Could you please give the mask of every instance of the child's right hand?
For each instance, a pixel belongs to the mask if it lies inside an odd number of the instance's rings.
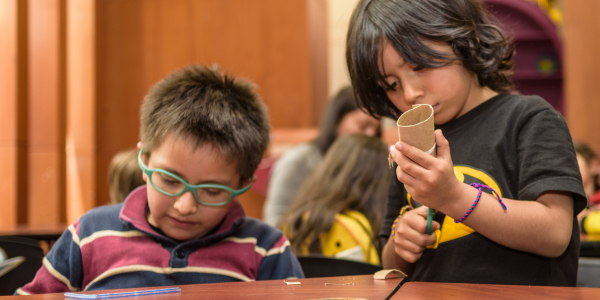
[[[402,215],[397,222],[394,240],[394,245],[395,253],[401,257],[405,262],[414,263],[421,257],[423,252],[427,246],[435,244],[436,240],[436,234],[427,235],[427,207],[423,206],[407,212]],[[440,228],[440,224],[436,221],[432,221],[432,232]]]

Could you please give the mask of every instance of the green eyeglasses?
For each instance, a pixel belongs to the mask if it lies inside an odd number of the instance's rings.
[[[138,163],[142,170],[147,176],[152,186],[158,191],[165,195],[174,197],[182,194],[188,191],[192,193],[196,201],[202,205],[211,206],[223,206],[230,202],[233,198],[246,192],[252,185],[254,178],[252,178],[250,184],[239,190],[234,190],[226,186],[217,184],[204,184],[192,185],[187,182],[178,176],[168,171],[161,169],[150,169],[146,167],[142,160],[142,153],[144,149],[142,148],[138,155]]]

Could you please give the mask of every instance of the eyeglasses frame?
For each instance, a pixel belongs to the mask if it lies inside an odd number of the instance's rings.
[[[192,185],[180,177],[164,169],[149,169],[144,163],[142,159],[142,153],[145,148],[142,147],[138,155],[138,163],[143,172],[146,174],[151,185],[158,191],[165,195],[173,197],[179,196],[188,191],[192,193],[197,203],[208,206],[217,207],[227,205],[233,198],[242,194],[249,190],[254,181],[254,177],[251,178],[251,182],[245,187],[239,190],[235,190],[227,186],[218,184],[204,184]],[[169,193],[157,187],[152,180],[152,173],[155,172],[164,174],[176,179],[184,184],[184,189],[176,194]],[[199,188],[217,188],[226,190],[230,192],[230,195],[227,201],[220,203],[207,203],[200,201],[196,191]]]

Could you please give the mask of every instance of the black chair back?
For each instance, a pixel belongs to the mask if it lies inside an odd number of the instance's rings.
[[[382,269],[382,267],[362,262],[350,260],[333,258],[311,253],[310,255],[298,255],[297,257],[304,272],[306,278],[341,276],[360,275],[364,275],[373,274]]]
[[[600,288],[600,258],[591,258],[579,257],[579,264],[577,282],[577,287],[587,287]]]
[[[44,256],[43,250],[39,246],[39,242],[36,240],[19,237],[0,236],[0,247],[8,258],[23,256],[26,260],[17,266],[17,267],[0,277],[0,295],[12,295],[19,288],[32,281],[38,271],[41,267]]]

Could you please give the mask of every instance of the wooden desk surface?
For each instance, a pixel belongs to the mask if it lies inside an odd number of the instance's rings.
[[[539,286],[492,285],[480,284],[435,283],[421,282],[407,282],[392,299],[420,299],[427,300],[431,299],[446,300],[469,300],[473,299],[502,300],[548,299],[564,300],[587,299],[600,299],[600,288],[553,287]]]
[[[380,280],[374,280],[371,275],[304,279],[288,281],[300,281],[302,285],[286,285],[283,280],[189,285],[180,285],[181,293],[143,296],[135,299],[263,299],[308,299],[331,298],[347,298],[384,299],[400,281],[400,279]],[[600,299],[600,289],[587,288],[495,285],[409,282],[398,291],[392,299],[457,300],[482,299],[498,300],[519,299]],[[49,294],[45,295],[17,296],[0,297],[0,299],[39,299],[52,300],[65,299],[63,294]],[[129,290],[113,290],[105,292],[120,292]]]

